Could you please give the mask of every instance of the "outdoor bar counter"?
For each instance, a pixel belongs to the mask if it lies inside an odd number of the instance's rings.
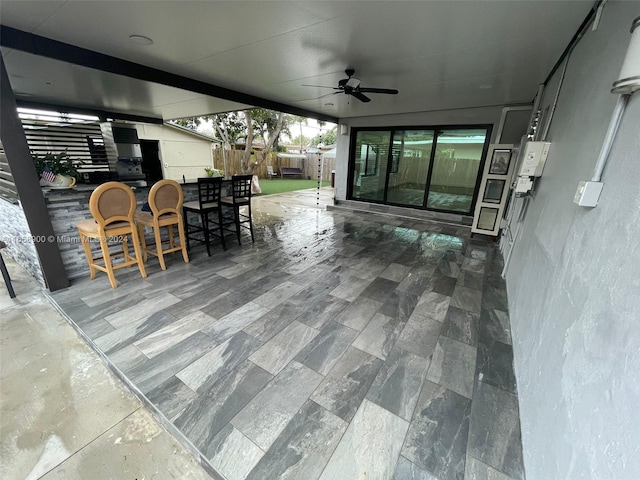
[[[71,188],[65,189],[55,189],[43,187],[43,193],[52,223],[68,278],[73,279],[89,275],[89,270],[85,254],[78,235],[76,224],[80,220],[92,218],[89,209],[89,200],[92,193],[98,185],[79,184]],[[197,200],[197,180],[190,180],[185,183],[181,183],[185,196],[185,202]],[[152,184],[132,187],[137,200],[139,210],[146,201]]]

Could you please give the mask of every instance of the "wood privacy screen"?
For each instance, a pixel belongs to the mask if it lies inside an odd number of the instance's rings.
[[[78,169],[80,173],[101,171],[105,172],[109,170],[106,152],[99,121],[97,119],[93,120],[85,116],[70,114],[62,114],[51,112],[49,116],[42,114],[35,115],[25,114],[20,115],[29,148],[33,155],[42,155],[48,152],[58,153],[66,150],[71,159],[83,161],[83,165]]]

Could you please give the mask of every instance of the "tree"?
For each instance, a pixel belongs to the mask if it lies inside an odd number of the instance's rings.
[[[291,140],[291,144],[294,145],[308,145],[312,144],[312,139],[309,138],[303,135],[299,135],[297,136]]]
[[[333,145],[337,143],[337,127],[336,127],[324,133],[316,135],[311,141],[311,146],[316,146],[320,143],[327,145]]]
[[[252,109],[244,112],[247,126],[247,134],[245,147],[245,151],[242,158],[242,171],[247,174],[252,174],[265,162],[274,146],[278,140],[284,125],[286,114],[266,109]],[[256,153],[253,162],[250,162],[253,139],[254,129],[256,134],[260,135],[264,141],[264,147],[260,152]]]
[[[200,117],[212,120],[213,126],[217,134],[223,142],[223,147],[226,149],[232,148],[236,144],[237,140],[245,135],[246,129],[246,125],[245,121],[238,112],[229,112],[204,117]]]

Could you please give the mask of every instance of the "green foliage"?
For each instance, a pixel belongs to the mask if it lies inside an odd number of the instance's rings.
[[[321,134],[316,135],[311,141],[311,145],[315,147],[320,143],[324,144],[325,146],[334,145],[337,143],[337,127],[334,127],[333,129]]]
[[[291,140],[291,144],[297,146],[301,145],[305,147],[309,145],[313,145],[312,140],[307,137],[303,135],[299,135],[297,136]]]
[[[208,177],[224,177],[225,172],[223,170],[210,167],[205,167],[204,169],[206,172]]]
[[[41,156],[31,154],[38,174],[40,177],[45,170],[49,170],[56,175],[67,175],[79,179],[80,175],[77,169],[84,163],[79,160],[75,160],[71,159],[66,150],[55,155],[53,152],[48,152]]]

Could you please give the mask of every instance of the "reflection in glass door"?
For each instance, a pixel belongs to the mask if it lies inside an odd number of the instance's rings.
[[[400,205],[415,206],[423,206],[427,181],[434,134],[434,130],[408,130],[406,131],[395,131],[394,136],[389,175],[387,202]]]
[[[451,129],[438,132],[437,143],[432,174],[430,181],[427,208],[433,209],[466,213],[470,212],[477,183],[479,170],[486,139],[487,131],[483,129]]]
[[[391,133],[388,131],[358,131],[355,144],[352,196],[355,198],[365,200],[384,201],[390,141]]]

